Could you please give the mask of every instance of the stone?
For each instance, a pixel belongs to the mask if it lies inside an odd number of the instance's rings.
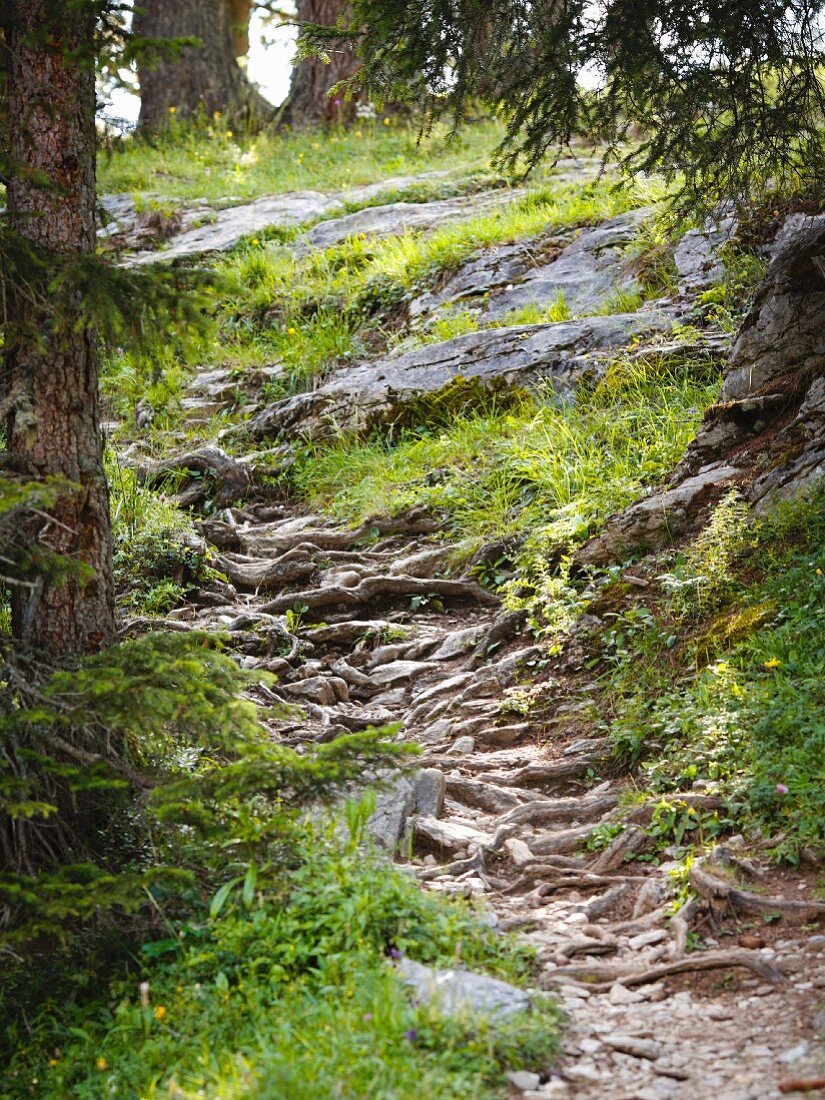
[[[394,780],[391,784],[376,793],[376,807],[367,824],[367,830],[376,844],[394,855],[402,838],[408,820],[414,812],[415,796],[413,785],[408,777],[404,776]]]
[[[295,683],[284,684],[283,688],[288,694],[305,698],[322,706],[330,706],[339,701],[346,701],[348,697],[348,690],[346,682],[336,677],[313,676]]]
[[[456,848],[469,843],[477,846],[486,847],[493,841],[490,836],[470,826],[454,821],[440,821],[432,816],[422,815],[417,818],[414,824],[415,835],[445,847]]]
[[[651,1040],[625,1035],[613,1033],[604,1036],[603,1043],[613,1049],[637,1058],[655,1061],[660,1056],[661,1048],[659,1044]]]
[[[708,217],[703,227],[689,230],[681,239],[674,252],[674,260],[680,279],[680,293],[685,294],[694,294],[721,281],[724,272],[721,250],[733,237],[738,226],[737,218],[724,214],[718,221]]]
[[[474,753],[475,747],[475,740],[470,736],[465,735],[457,738],[451,747],[447,750],[449,754],[462,755]]]
[[[319,223],[311,228],[300,240],[297,249],[299,253],[333,247],[352,237],[377,237],[396,236],[415,231],[432,231],[446,222],[469,218],[509,204],[526,194],[523,190],[502,190],[421,203],[401,202],[369,207]]]
[[[470,1013],[482,1014],[494,1019],[500,1019],[530,1010],[531,998],[526,992],[500,980],[461,969],[438,969],[421,964],[403,957],[397,964],[396,969],[401,980],[410,988],[416,1003],[435,1006],[447,1016],[459,1016]]]
[[[674,321],[666,312],[650,310],[550,324],[525,325],[467,333],[453,339],[355,366],[346,366],[332,372],[327,381],[310,391],[268,405],[249,425],[254,436],[299,436],[316,440],[331,439],[342,433],[362,434],[385,422],[397,420],[404,405],[427,394],[436,394],[459,380],[491,391],[546,381],[562,392],[570,392],[582,377],[597,372],[597,366],[588,355],[625,345],[631,340],[669,331]]]
[[[396,660],[371,669],[370,676],[374,683],[381,686],[390,687],[417,677],[431,670],[435,666],[429,663],[403,660]]]
[[[435,768],[428,768],[417,771],[413,778],[414,812],[418,814],[439,817],[443,810],[446,788],[446,780],[443,772]]]
[[[509,311],[530,305],[549,306],[562,294],[572,314],[593,314],[606,305],[618,289],[632,294],[641,290],[639,283],[625,268],[625,251],[635,238],[642,223],[651,217],[651,209],[637,209],[594,226],[584,228],[551,262],[533,268],[513,287],[491,297],[482,315],[483,320],[499,319]]]
[[[430,660],[437,661],[449,660],[464,655],[476,645],[483,634],[484,628],[480,626],[475,626],[447,634],[439,646],[430,656]]]
[[[645,1000],[645,996],[628,988],[619,982],[615,982],[610,988],[608,996],[610,1003],[616,1005],[624,1005],[639,1004]]]
[[[506,1073],[506,1078],[512,1086],[520,1091],[525,1092],[536,1089],[541,1084],[541,1079],[539,1074],[523,1070],[511,1071]]]

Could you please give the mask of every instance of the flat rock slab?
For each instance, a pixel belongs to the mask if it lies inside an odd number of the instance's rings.
[[[505,388],[549,379],[561,391],[572,390],[582,374],[592,366],[585,357],[588,353],[626,345],[631,339],[669,332],[674,321],[666,312],[650,310],[548,324],[516,326],[471,333],[399,355],[335,371],[327,382],[315,390],[268,405],[249,425],[256,436],[283,435],[315,439],[334,438],[343,432],[365,433],[378,424],[397,421],[405,405],[419,396],[435,394],[458,379],[476,379],[487,388]]]
[[[524,189],[488,192],[420,203],[400,202],[367,208],[319,223],[304,235],[297,248],[298,253],[330,248],[352,237],[366,236],[371,238],[403,235],[408,232],[434,230],[445,222],[470,218],[506,206],[527,193]]]
[[[410,988],[416,1001],[421,1004],[432,1005],[448,1016],[480,1014],[494,1018],[504,1018],[531,1009],[531,999],[526,992],[500,980],[460,969],[436,969],[402,957],[397,964],[396,970],[404,984]]]
[[[591,313],[603,308],[618,289],[633,294],[641,289],[637,281],[626,269],[625,250],[636,238],[639,227],[654,214],[650,207],[631,211],[594,226],[513,243],[487,250],[461,267],[437,293],[425,292],[410,303],[410,315],[413,323],[431,320],[436,313],[442,313],[461,304],[478,308],[481,322],[497,320],[513,310],[529,306],[549,307],[561,292],[573,313]],[[540,260],[557,245],[556,255]]]
[[[311,190],[284,193],[217,210],[203,200],[182,212],[181,221],[182,231],[172,237],[170,245],[166,249],[141,251],[124,260],[125,266],[134,266],[208,253],[232,250],[245,236],[270,228],[295,226],[310,221],[341,208],[347,202],[366,202],[383,193],[397,191],[421,181],[446,174],[442,173],[425,173],[417,176],[395,177],[335,194]],[[129,195],[116,195],[102,199],[102,206],[113,222],[102,231],[104,236],[121,233],[127,236],[137,217],[135,205]]]

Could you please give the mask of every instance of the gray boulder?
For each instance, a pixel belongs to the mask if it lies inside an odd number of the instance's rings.
[[[458,1016],[472,1014],[486,1015],[494,1019],[501,1019],[531,1009],[531,998],[526,992],[505,982],[483,975],[460,969],[436,969],[402,957],[396,965],[396,970],[404,984],[411,990],[413,998],[419,1004],[432,1005],[448,1016]]]
[[[367,827],[369,834],[379,846],[394,854],[403,838],[410,818],[420,814],[438,816],[443,810],[447,782],[442,772],[434,767],[396,778],[386,787],[377,794],[376,807]]]

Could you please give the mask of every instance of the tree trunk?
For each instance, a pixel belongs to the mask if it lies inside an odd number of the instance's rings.
[[[37,478],[59,477],[72,481],[77,490],[61,496],[49,515],[40,518],[33,551],[56,552],[87,568],[88,577],[70,576],[61,583],[43,572],[34,590],[18,589],[12,597],[12,623],[14,636],[57,655],[95,650],[114,636],[114,622],[109,499],[103,465],[98,396],[98,359],[94,335],[78,325],[52,335],[47,303],[32,300],[15,286],[10,296],[8,322],[13,341],[6,357],[7,435],[9,453],[18,465]],[[6,28],[10,57],[9,102],[10,151],[14,170],[8,188],[9,227],[44,256],[63,263],[95,253],[95,79],[90,47],[94,27],[91,5],[67,5],[49,0],[14,0],[6,6]]]
[[[360,69],[360,63],[351,50],[341,47],[331,53],[329,64],[317,58],[309,58],[299,61],[293,69],[289,96],[283,108],[282,121],[295,128],[315,125],[348,124],[355,120],[356,102],[340,95],[330,98],[329,92],[338,82],[351,76]],[[344,0],[296,0],[298,22],[310,22],[325,26],[332,26],[337,22],[345,6]]]
[[[249,50],[249,25],[252,6],[252,0],[229,0],[230,16],[233,38],[234,56],[238,59],[245,58]]]
[[[235,125],[253,125],[267,120],[273,113],[273,108],[248,81],[235,58],[241,36],[233,37],[233,20],[244,6],[247,10],[247,27],[249,5],[233,0],[140,0],[135,8],[133,28],[136,35],[148,39],[174,40],[184,38],[197,38],[201,45],[184,46],[179,52],[157,54],[140,62],[138,72],[141,94],[140,129],[156,129],[168,120],[171,108],[178,117],[190,116],[201,111],[210,117],[217,111]]]

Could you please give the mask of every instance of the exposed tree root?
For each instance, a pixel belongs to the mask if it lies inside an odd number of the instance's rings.
[[[318,570],[315,561],[300,547],[285,553],[278,558],[270,560],[256,558],[251,559],[229,554],[218,555],[215,564],[227,577],[231,583],[239,588],[267,591],[281,589],[286,585],[305,580]]]
[[[694,953],[684,958],[642,970],[631,970],[621,966],[577,966],[561,968],[550,975],[551,979],[572,980],[585,983],[590,992],[607,992],[616,981],[629,988],[654,982],[662,978],[680,973],[740,967],[748,969],[767,982],[778,984],[785,981],[784,975],[757,952],[743,949]]]
[[[712,907],[725,904],[736,910],[749,913],[765,914],[777,912],[789,917],[804,920],[809,920],[825,916],[825,902],[809,900],[804,901],[782,897],[762,895],[740,889],[733,883],[715,875],[709,871],[706,860],[697,860],[690,869],[690,884],[697,893],[708,901]]]
[[[189,483],[177,491],[176,498],[181,507],[192,507],[210,498],[215,508],[224,507],[244,497],[248,491],[251,479],[249,469],[215,445],[207,444],[197,450],[155,462],[141,464],[137,468],[138,478],[147,485],[154,486],[161,484],[174,474],[201,475],[198,479],[188,478]],[[216,484],[214,495],[210,481],[202,475],[210,475]]]
[[[283,613],[292,607],[296,602],[304,604],[311,610],[325,607],[367,604],[375,600],[392,596],[438,596],[450,598],[471,600],[484,605],[496,605],[500,599],[473,582],[400,576],[378,576],[364,578],[360,583],[350,588],[335,586],[303,590],[279,597],[263,605],[262,610],[272,613]]]

